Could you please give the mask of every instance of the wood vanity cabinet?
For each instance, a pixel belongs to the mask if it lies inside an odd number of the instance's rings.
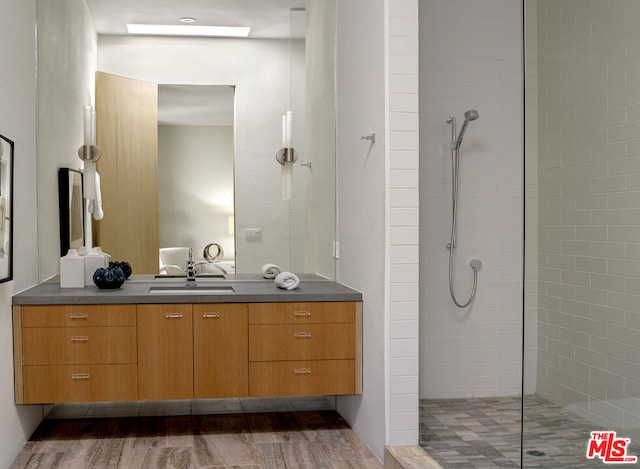
[[[193,352],[194,366],[194,398],[215,398],[248,397],[248,304],[230,304],[193,304],[193,310],[194,348]]]
[[[193,335],[192,304],[145,304],[137,306],[138,369],[139,400],[189,399],[193,397]]]
[[[14,314],[15,355],[22,358],[20,364],[16,358],[16,403],[111,401],[136,400],[138,395],[137,374],[136,305],[49,305],[43,306],[22,306],[19,314]]]
[[[361,346],[362,306],[361,302],[311,302],[303,303],[144,304],[102,305],[30,305],[14,306],[15,401],[19,404],[71,402],[284,396],[358,394],[362,392]]]
[[[344,394],[360,393],[359,368],[359,337],[355,330],[360,316],[355,303],[351,302],[267,303],[249,305],[249,390],[251,396],[331,395]]]

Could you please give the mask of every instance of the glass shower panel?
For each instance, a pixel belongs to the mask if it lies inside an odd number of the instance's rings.
[[[525,0],[525,342],[525,381],[529,390],[523,398],[523,467],[573,468],[604,467],[609,463],[632,464],[640,451],[640,3],[636,0]]]

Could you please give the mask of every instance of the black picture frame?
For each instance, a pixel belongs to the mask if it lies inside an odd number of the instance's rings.
[[[14,179],[13,177],[14,171],[14,142],[5,136],[0,134],[0,283],[9,281],[13,279],[13,192]]]
[[[85,245],[84,214],[84,204],[83,175],[80,171],[68,168],[59,168],[58,173],[59,201],[60,239],[60,256],[64,256],[68,253],[69,249],[78,249]]]

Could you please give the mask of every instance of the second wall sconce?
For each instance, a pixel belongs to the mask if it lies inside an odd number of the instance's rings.
[[[276,154],[276,159],[282,166],[281,172],[282,184],[282,200],[290,200],[292,195],[293,173],[293,166],[297,159],[297,153],[293,147],[293,140],[292,129],[293,125],[292,116],[292,111],[286,111],[282,118],[282,143],[283,147]]]

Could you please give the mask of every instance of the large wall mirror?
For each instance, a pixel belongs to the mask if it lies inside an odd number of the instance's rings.
[[[294,272],[311,272],[335,278],[335,262],[331,251],[335,236],[335,1],[317,0],[187,0],[181,3],[159,0],[38,0],[39,120],[38,124],[39,230],[42,280],[56,274],[59,248],[53,247],[51,233],[58,233],[57,208],[51,204],[57,167],[83,168],[76,151],[82,140],[82,107],[95,102],[96,71],[157,84],[159,101],[158,152],[158,247],[189,246],[200,256],[206,244],[219,243],[238,273],[259,273],[261,265],[272,262]],[[196,25],[245,25],[252,28],[248,39],[127,35],[126,23],[175,24],[184,16],[196,17]],[[162,112],[177,115],[171,103],[187,108],[189,100],[202,92],[226,96],[224,108],[232,107],[224,124],[208,123],[201,114],[199,125],[163,123]],[[292,200],[281,200],[281,169],[274,156],[282,146],[281,114],[290,109],[294,116],[294,145],[300,157],[294,167]],[[102,185],[103,194],[123,190],[123,184],[136,184],[118,176],[116,186]],[[126,237],[118,245],[138,236],[121,225]],[[222,152],[232,157],[224,162],[217,159]],[[212,140],[214,134],[224,134],[223,140]],[[214,103],[214,97],[197,100]],[[230,171],[231,179],[222,180]],[[162,111],[163,100],[168,107]]]

